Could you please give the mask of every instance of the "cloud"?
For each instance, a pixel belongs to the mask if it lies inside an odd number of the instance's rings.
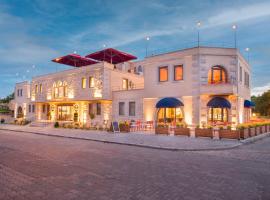
[[[265,84],[267,85],[262,86],[254,87],[251,92],[252,94],[253,95],[257,96],[262,94],[267,91],[270,90],[270,83]]]
[[[270,5],[269,1],[264,3],[259,3],[251,5],[246,6],[240,5],[240,7],[224,10],[218,14],[213,16],[208,19],[209,26],[213,26],[229,24],[237,23],[243,21],[254,19],[262,17],[266,17],[270,16]]]

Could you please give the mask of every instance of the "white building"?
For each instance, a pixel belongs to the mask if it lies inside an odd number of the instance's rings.
[[[251,70],[249,65],[236,48],[221,48],[197,47],[148,57],[140,61],[130,62],[137,57],[110,48],[88,55],[87,58],[76,55],[70,55],[58,58],[52,61],[75,66],[76,68],[46,75],[34,77],[31,82],[16,83],[15,94],[15,117],[28,119],[34,121],[46,120],[53,121],[69,121],[92,125],[106,125],[112,121],[128,120],[153,121],[160,123],[185,122],[189,125],[207,124],[215,122],[226,123],[234,125],[248,121],[250,117],[250,78]]]

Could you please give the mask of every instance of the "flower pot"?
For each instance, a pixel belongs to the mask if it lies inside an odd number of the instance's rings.
[[[247,128],[243,128],[245,129],[241,129],[240,132],[240,137],[241,139],[245,139],[249,137],[249,129]]]
[[[251,127],[250,129],[249,127],[249,136],[252,137],[256,136],[256,128],[255,127]]]
[[[220,138],[235,139],[240,139],[240,131],[238,130],[230,130],[222,129],[224,130],[219,130],[219,136]]]
[[[119,124],[120,132],[125,132],[126,133],[130,132],[130,128],[129,125],[123,124]]]
[[[183,135],[190,136],[190,129],[189,128],[181,127],[176,127],[174,133],[174,135]]]
[[[156,127],[155,130],[155,134],[169,135],[169,131],[168,127]]]
[[[213,130],[211,129],[206,129],[196,128],[195,131],[195,136],[198,137],[209,137],[213,138]]]
[[[260,126],[259,126],[255,127],[256,132],[255,130],[255,135],[259,135],[261,133],[261,129]]]

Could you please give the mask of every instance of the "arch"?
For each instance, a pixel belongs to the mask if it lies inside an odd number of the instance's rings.
[[[210,84],[214,84],[227,83],[228,77],[226,69],[223,66],[218,65],[211,67],[211,68],[208,72],[208,83]]]
[[[137,71],[139,72],[137,73],[142,73],[143,71],[143,67],[140,65],[139,64]]]
[[[231,106],[230,102],[226,99],[222,97],[214,97],[207,103],[208,111],[208,121],[213,122],[226,122],[230,121],[228,119],[229,108],[230,110]]]
[[[23,118],[23,110],[21,106],[20,105],[17,109],[17,118]]]
[[[184,118],[184,113],[181,107],[185,105],[182,102],[176,98],[172,97],[167,97],[158,101],[156,105],[157,110],[156,119],[157,123],[174,123],[182,122]]]

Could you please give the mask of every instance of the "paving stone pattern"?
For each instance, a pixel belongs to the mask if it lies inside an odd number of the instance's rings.
[[[64,138],[60,138],[30,134],[19,133],[7,131],[0,131],[0,200],[7,200],[33,200],[76,200],[80,199],[91,200],[160,200],[236,200],[240,199],[247,200],[270,200],[270,137],[266,138],[253,144],[244,145],[236,149],[217,151],[198,151],[194,152],[172,151],[136,147]]]

